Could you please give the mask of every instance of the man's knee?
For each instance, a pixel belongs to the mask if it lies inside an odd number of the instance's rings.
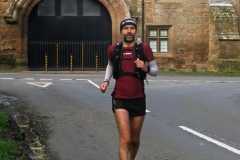
[[[140,139],[138,138],[132,138],[131,141],[131,145],[134,146],[138,146],[140,143]]]
[[[131,139],[129,138],[122,138],[121,140],[121,144],[126,147],[129,147],[131,144]]]
[[[122,139],[121,142],[121,146],[125,148],[129,148],[130,146],[133,147],[138,147],[140,144],[140,140],[138,139]]]

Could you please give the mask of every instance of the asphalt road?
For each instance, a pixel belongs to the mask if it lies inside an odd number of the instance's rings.
[[[147,113],[141,135],[141,145],[136,160],[240,160],[240,127],[239,123],[240,119],[240,79],[237,77],[222,77],[160,76],[158,77],[149,77],[146,85],[147,105]],[[43,121],[47,124],[47,128],[50,132],[46,141],[50,154],[50,160],[111,160],[118,159],[118,134],[115,122],[114,116],[111,110],[111,99],[110,95],[114,85],[114,79],[110,83],[107,92],[103,94],[99,92],[98,85],[103,81],[104,75],[62,74],[26,74],[14,73],[12,74],[0,74],[0,93],[18,97],[20,101],[25,102],[28,107],[36,112],[43,117]]]

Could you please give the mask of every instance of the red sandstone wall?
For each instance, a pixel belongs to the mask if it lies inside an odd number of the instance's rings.
[[[189,71],[192,69],[192,62],[196,61],[198,69],[199,70],[203,71],[207,70],[209,44],[209,8],[208,4],[206,0],[199,0],[195,1],[191,0],[173,0],[169,1],[163,0],[145,0],[145,7],[146,25],[171,25],[173,29],[173,33],[171,37],[169,37],[173,39],[173,50],[167,54],[163,54],[159,53],[155,54],[160,69],[173,69]]]
[[[147,26],[156,25],[168,25],[172,26],[171,44],[172,48],[168,54],[164,54],[156,53],[155,56],[160,69],[169,69],[191,71],[192,69],[192,62],[196,60],[197,71],[207,71],[209,60],[215,53],[218,47],[222,50],[218,55],[223,58],[230,55],[225,55],[223,52],[225,47],[231,49],[235,47],[237,49],[232,53],[231,57],[235,58],[239,58],[239,43],[230,41],[213,44],[218,41],[209,43],[213,32],[210,32],[211,25],[210,18],[210,8],[208,2],[210,0],[145,0],[145,13],[144,36],[146,41],[146,30]],[[12,0],[4,0],[0,2],[0,63],[6,62],[17,59],[26,58],[21,56],[22,48],[26,48],[28,47],[21,44],[21,24],[7,24],[3,16],[8,13]],[[124,0],[130,8],[129,12],[131,16],[138,16],[138,30],[137,37],[141,37],[142,31],[142,0]],[[234,8],[239,16],[239,2],[234,0]],[[115,14],[111,14],[113,18],[116,19]],[[112,35],[117,35],[117,31]],[[119,29],[116,26],[114,30]],[[103,0],[107,2],[111,0]],[[211,55],[208,53],[211,52]]]
[[[15,59],[20,58],[19,54],[21,45],[20,44],[20,28],[17,26],[19,25],[13,25],[7,24],[5,20],[4,19],[4,14],[5,16],[8,12],[12,1],[10,0],[4,0],[0,2],[0,44],[0,63],[15,63]]]

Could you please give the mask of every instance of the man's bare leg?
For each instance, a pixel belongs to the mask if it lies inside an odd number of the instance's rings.
[[[131,139],[130,126],[130,119],[128,111],[127,111],[123,109],[115,109],[115,111],[114,111],[117,124],[119,133],[120,140],[119,149],[119,156],[120,160],[129,160],[128,157],[128,156],[130,152]]]
[[[143,124],[144,118],[146,116],[140,116],[136,117],[131,117],[130,120],[131,142],[129,158],[129,160],[134,160],[134,158],[135,158],[139,148],[140,144],[140,137],[141,129]]]

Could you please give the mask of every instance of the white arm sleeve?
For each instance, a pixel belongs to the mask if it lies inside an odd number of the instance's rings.
[[[106,68],[105,79],[103,80],[107,80],[110,81],[111,78],[113,73],[113,63],[109,61],[108,60],[108,64]]]
[[[158,68],[155,60],[154,60],[150,62],[148,62],[148,64],[150,68],[150,70],[148,74],[155,77],[158,75]]]

